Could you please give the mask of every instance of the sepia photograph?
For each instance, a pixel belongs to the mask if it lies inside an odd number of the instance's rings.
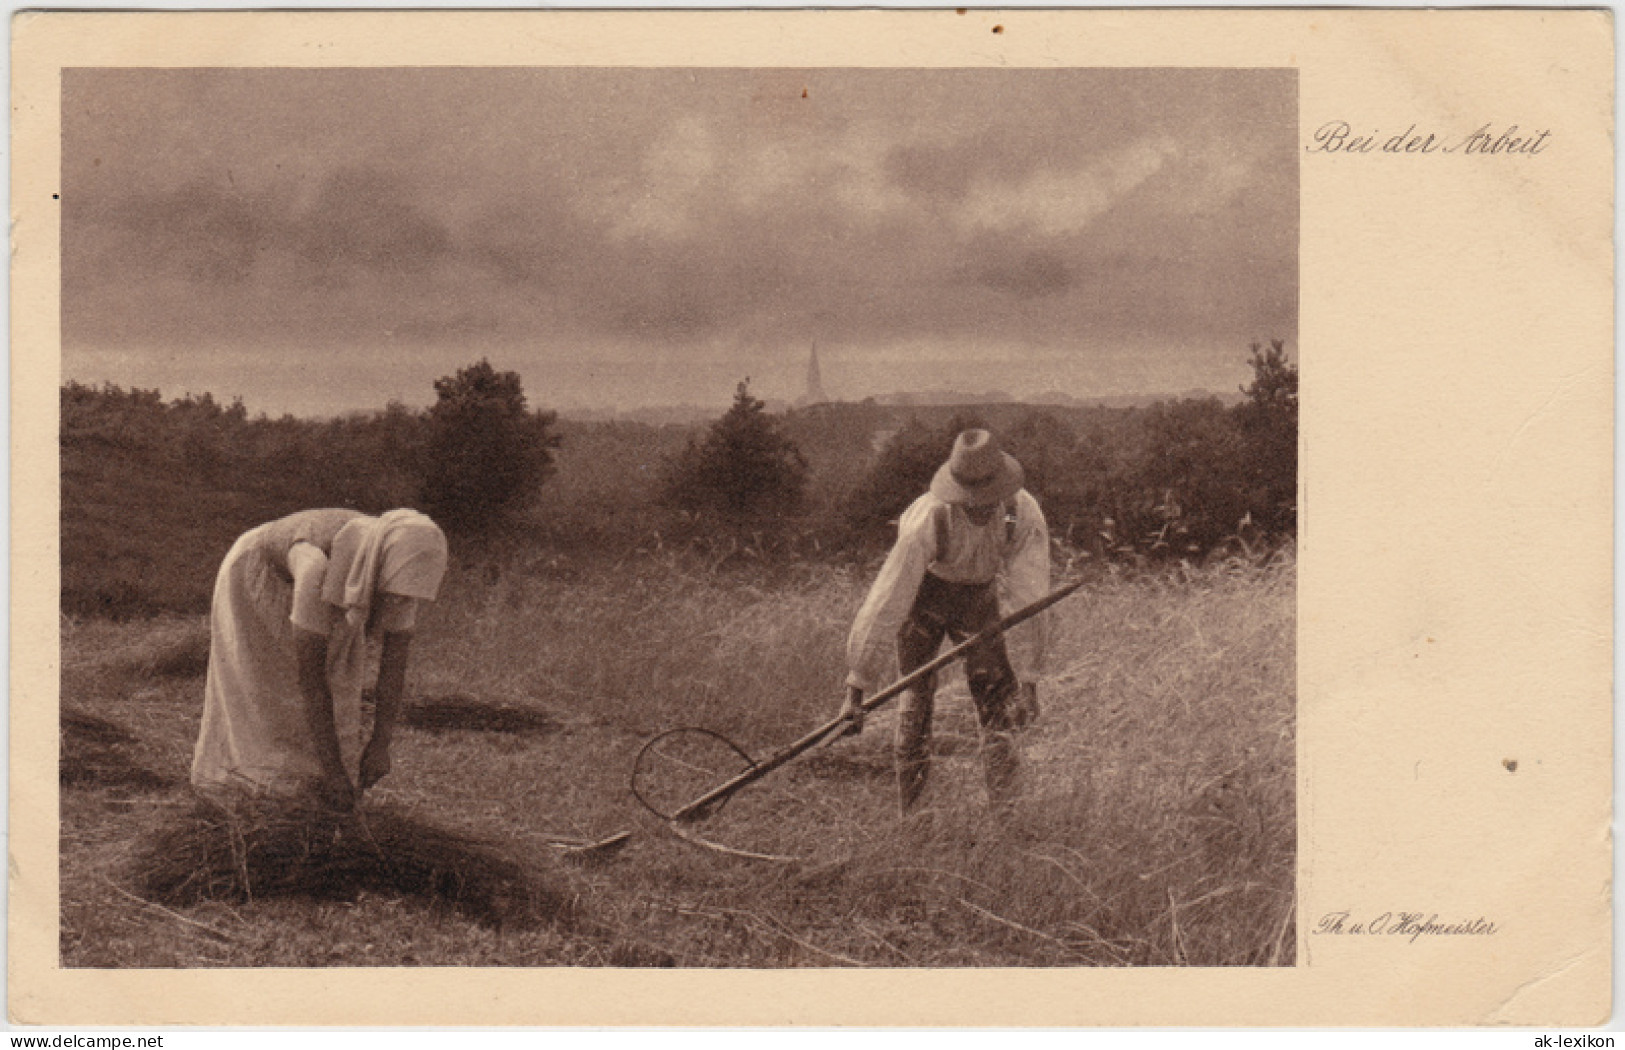
[[[1294,549],[1297,500],[1297,79],[1284,69],[66,69],[62,82],[61,962],[78,967],[469,965],[654,967],[1291,966],[1295,957]]]

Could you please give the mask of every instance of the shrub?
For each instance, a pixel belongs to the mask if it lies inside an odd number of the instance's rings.
[[[1235,429],[1223,405],[1216,398],[1154,405],[1148,417],[1149,453],[1135,480],[1136,503],[1125,510],[1124,522],[1146,552],[1182,556],[1205,553],[1232,533],[1247,511],[1246,496],[1239,483],[1244,468]]]
[[[1074,505],[1077,501],[1077,479],[1072,469],[1072,462],[1078,439],[1072,428],[1049,412],[1035,412],[1026,415],[1003,436],[1003,448],[1020,462],[1024,470],[1026,489],[1035,496],[1046,510]]]
[[[730,531],[770,528],[777,531],[802,510],[809,474],[806,461],[793,441],[784,434],[779,423],[765,412],[765,403],[749,394],[748,380],[739,382],[731,409],[711,425],[702,442],[691,439],[684,450],[668,462],[662,496],[664,504],[693,514],[712,517]]]
[[[556,419],[554,412],[528,411],[519,375],[513,372],[498,372],[484,359],[434,383],[439,400],[429,410],[422,473],[422,496],[427,510],[443,525],[459,531],[482,531],[501,523],[517,510],[552,472],[552,451],[560,442],[550,430]]]

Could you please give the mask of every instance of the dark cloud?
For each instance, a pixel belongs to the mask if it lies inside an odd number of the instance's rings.
[[[180,276],[206,283],[235,283],[249,278],[258,259],[278,238],[275,216],[278,210],[199,181],[168,191],[84,200],[71,190],[64,197],[64,268],[69,274],[89,279],[111,280],[121,273],[135,278]]]
[[[882,356],[921,342],[1060,354],[1109,345],[1230,346],[1240,362],[1250,339],[1296,334],[1297,183],[1295,83],[1289,71],[1076,70],[71,70],[64,81],[64,334],[71,358],[74,346],[323,346],[409,343],[452,355],[486,343],[582,354],[745,355],[819,343]]]
[[[388,273],[421,272],[449,256],[450,236],[444,225],[424,212],[399,183],[387,175],[365,169],[347,169],[328,175],[311,207],[295,215],[291,226],[296,249],[324,275],[335,269],[354,267]]]
[[[950,202],[962,199],[968,191],[972,180],[983,169],[982,154],[941,144],[919,144],[895,147],[886,159],[886,173],[893,183],[907,193],[944,198]]]
[[[1004,259],[991,258],[984,262],[977,273],[977,279],[989,287],[1025,300],[1055,295],[1064,291],[1073,284],[1073,274],[1066,261],[1055,251],[1039,249],[1022,252]]]

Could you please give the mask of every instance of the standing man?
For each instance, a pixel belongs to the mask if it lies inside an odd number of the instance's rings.
[[[849,673],[843,715],[861,731],[863,696],[881,684],[894,637],[900,670],[905,675],[934,658],[945,636],[958,643],[1000,620],[999,591],[1004,589],[1012,611],[1044,597],[1050,586],[1048,527],[1036,499],[1023,488],[1024,471],[987,430],[973,429],[958,434],[948,461],[937,472],[929,489],[901,515],[897,539],[855,620],[846,643]],[[981,751],[989,799],[999,803],[1013,794],[1018,766],[1011,730],[1037,717],[1036,674],[1043,658],[1045,625],[1041,616],[1022,629],[1027,635],[1021,676],[1012,666],[1003,635],[972,648],[965,657],[966,673],[981,729]],[[900,806],[905,815],[917,802],[927,782],[935,677],[934,673],[901,694],[895,749]]]

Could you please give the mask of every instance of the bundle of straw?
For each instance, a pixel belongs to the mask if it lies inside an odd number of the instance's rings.
[[[522,866],[488,845],[379,806],[343,815],[308,805],[234,805],[231,809],[200,799],[195,805],[149,836],[135,863],[134,879],[143,896],[160,903],[185,906],[205,900],[242,901],[279,896],[302,896],[325,900],[354,900],[361,891],[404,896],[444,905],[487,925],[526,925],[568,917],[568,898],[532,877]]]

